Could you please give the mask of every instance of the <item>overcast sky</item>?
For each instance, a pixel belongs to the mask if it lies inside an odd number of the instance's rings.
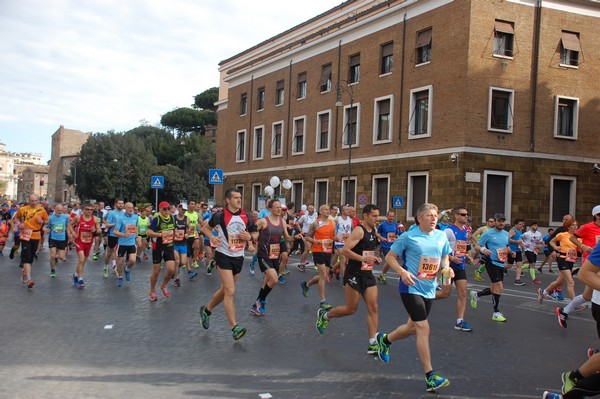
[[[342,3],[342,0],[303,0],[300,7],[294,7],[295,2],[267,0],[74,0],[0,0],[0,139],[11,152],[41,152],[46,163],[51,156],[51,135],[61,126],[86,132],[126,131],[140,125],[142,119],[153,125],[159,122],[161,115],[175,108],[192,105],[194,95],[219,84],[218,63]]]

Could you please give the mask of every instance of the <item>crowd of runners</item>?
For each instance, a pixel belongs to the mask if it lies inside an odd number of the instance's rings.
[[[331,320],[355,314],[362,297],[367,309],[367,352],[388,363],[393,342],[415,335],[417,352],[425,374],[426,390],[433,392],[449,385],[450,381],[435,371],[431,360],[428,317],[434,300],[449,297],[454,285],[456,293],[456,321],[453,329],[464,332],[474,331],[465,316],[468,301],[475,310],[481,297],[491,296],[491,319],[502,324],[508,319],[500,310],[500,301],[508,269],[515,267],[514,286],[541,285],[535,273],[556,273],[557,278],[546,287],[537,289],[539,303],[548,297],[561,300],[563,286],[571,299],[566,306],[555,308],[559,326],[566,329],[569,313],[591,309],[600,334],[600,205],[593,208],[590,222],[580,223],[570,215],[564,215],[563,225],[542,235],[536,222],[516,218],[508,228],[504,214],[491,215],[483,226],[473,229],[467,208],[461,206],[441,211],[433,204],[424,204],[417,210],[414,224],[407,229],[397,221],[395,212],[382,210],[372,204],[364,205],[360,220],[353,206],[321,205],[316,209],[311,205],[297,210],[293,202],[283,204],[277,199],[268,199],[263,210],[247,212],[242,208],[242,193],[236,189],[228,189],[225,195],[223,207],[192,201],[175,205],[162,201],[155,210],[150,206],[139,207],[118,199],[110,206],[102,202],[74,204],[70,209],[60,203],[51,208],[32,194],[27,205],[3,204],[0,213],[0,255],[8,254],[20,267],[22,284],[31,290],[35,286],[32,265],[46,242],[50,252],[48,275],[56,278],[56,266],[73,250],[77,257],[77,265],[71,277],[75,288],[85,289],[85,267],[89,257],[103,263],[103,278],[114,275],[116,287],[131,283],[136,264],[150,260],[153,264],[148,287],[148,300],[171,297],[170,286],[179,286],[183,278],[193,279],[202,271],[210,275],[216,269],[221,279],[221,286],[199,310],[201,327],[209,329],[212,312],[222,303],[234,340],[242,338],[248,332],[236,321],[235,288],[243,269],[245,255],[253,255],[248,270],[254,275],[257,265],[264,276],[255,300],[251,301],[250,311],[259,318],[267,315],[267,297],[276,286],[285,284],[292,253],[301,257],[296,270],[305,274],[311,256],[318,274],[301,282],[301,294],[308,299],[315,285],[318,302],[315,325],[318,332],[324,335]],[[578,398],[600,394],[600,353],[592,347],[586,351],[589,359],[575,370],[563,373],[562,393],[544,392],[543,398]],[[409,317],[406,321],[388,333],[378,332],[378,284],[386,284],[390,268],[398,275],[400,298]],[[342,281],[346,303],[335,308],[326,300],[327,283]],[[478,291],[467,291],[467,267],[473,267],[475,281],[485,282],[485,270],[491,286]],[[586,287],[577,295],[573,278],[576,273]],[[34,270],[37,278],[43,274],[39,267]],[[573,268],[581,260],[581,268]]]

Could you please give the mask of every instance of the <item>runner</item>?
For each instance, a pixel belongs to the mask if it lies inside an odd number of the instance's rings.
[[[69,215],[63,213],[64,209],[62,204],[57,204],[55,207],[55,213],[49,216],[49,221],[45,229],[48,234],[48,242],[50,253],[50,277],[56,277],[56,273],[55,269],[56,265],[59,261],[66,261],[65,255],[65,251],[67,247],[67,226],[69,223]]]
[[[482,278],[481,274],[485,269],[485,261],[481,263],[481,254],[474,250],[477,243],[482,234],[491,229],[494,228],[495,221],[494,218],[486,218],[486,224],[482,226],[475,231],[472,236],[472,245],[474,253],[477,257],[474,259],[475,265],[478,269],[475,269],[474,278],[477,281],[482,282],[486,281]]]
[[[101,230],[99,221],[92,215],[93,207],[90,203],[83,204],[83,211],[82,215],[74,216],[70,221],[68,227],[69,235],[74,242],[78,258],[78,263],[76,268],[76,272],[72,275],[73,281],[73,286],[79,288],[85,288],[85,283],[83,278],[84,266],[89,256],[93,245],[93,236],[95,232]]]
[[[342,250],[353,229],[353,223],[348,214],[348,206],[342,206],[341,212],[335,220],[336,224],[336,230],[334,246],[335,246],[335,252],[334,257],[335,261],[332,267],[328,278],[331,282],[334,273],[338,281],[340,279],[340,275],[344,275],[347,262],[347,258],[342,254]]]
[[[388,210],[385,221],[379,224],[377,231],[380,237],[380,247],[383,258],[385,258],[389,252],[392,245],[400,234],[400,229],[398,224],[395,219],[395,210]],[[390,267],[386,262],[382,269],[381,275],[378,278],[379,283],[386,284],[387,280],[387,276],[386,275]]]
[[[421,364],[425,372],[426,390],[432,392],[449,385],[451,381],[435,373],[431,361],[429,339],[430,328],[428,318],[436,293],[437,280],[440,275],[444,275],[446,279],[445,284],[450,284],[453,273],[449,265],[450,246],[444,232],[436,229],[436,224],[438,220],[437,208],[434,204],[425,203],[417,209],[416,222],[419,228],[414,228],[403,234],[395,241],[385,260],[394,271],[400,274],[399,289],[402,301],[409,315],[407,323],[398,327],[389,334],[377,333],[378,354],[381,361],[389,363],[389,353],[392,342],[416,335],[416,346]]]
[[[208,304],[199,308],[203,329],[208,329],[210,317],[216,306],[223,302],[227,318],[229,322],[234,340],[242,338],[246,333],[246,329],[238,325],[236,321],[235,299],[235,285],[242,269],[244,258],[244,249],[246,242],[251,253],[254,249],[252,243],[258,236],[255,225],[252,219],[242,208],[242,194],[237,188],[231,188],[226,191],[225,196],[226,205],[223,211],[214,214],[206,225],[202,226],[202,233],[210,238],[210,244],[216,248],[215,255],[215,263],[221,279],[221,286],[214,294]],[[218,236],[214,237],[211,230],[216,229]]]
[[[196,208],[196,203],[194,200],[190,200],[185,210],[185,216],[188,218],[188,222],[192,229],[187,238],[187,254],[190,256],[186,256],[186,263],[188,274],[191,270],[191,267],[200,268],[197,260],[200,249],[200,235],[196,231],[196,229],[199,225],[199,215]]]
[[[114,209],[107,213],[105,220],[104,220],[107,231],[107,237],[108,237],[106,253],[105,253],[103,274],[106,279],[109,274],[109,262],[112,262],[112,268],[116,275],[116,261],[118,238],[114,233],[114,228],[119,218],[123,212],[124,202],[120,199],[115,199]]]
[[[153,265],[150,281],[149,301],[155,301],[159,300],[156,294],[156,286],[161,268],[161,262],[165,261],[166,271],[160,288],[165,298],[169,298],[171,295],[167,288],[167,284],[175,273],[174,241],[175,218],[171,213],[171,208],[169,202],[163,201],[159,203],[159,211],[153,219],[147,231],[148,237],[155,240],[152,253]]]
[[[94,235],[93,256],[92,257],[93,260],[98,260],[100,253],[100,245],[103,239],[103,233],[101,230],[95,232]],[[93,205],[93,210],[92,214],[101,224],[102,229],[102,224],[103,212],[102,208],[104,203],[100,202]]]
[[[554,252],[549,246],[549,241],[550,235],[552,235],[555,229],[549,228],[547,234],[541,238],[545,247],[543,249],[545,257],[540,265],[537,270],[541,273],[544,265],[548,262],[548,272],[553,273],[552,267],[553,259],[552,255]]]
[[[313,260],[320,273],[307,281],[302,281],[301,285],[303,296],[308,297],[309,288],[316,283],[318,286],[320,301],[320,307],[327,311],[333,307],[327,301],[325,297],[325,285],[328,269],[331,265],[331,258],[333,250],[333,244],[335,237],[336,225],[335,221],[329,219],[329,206],[326,204],[319,206],[319,216],[310,226],[306,236],[306,240],[312,248]]]
[[[185,203],[180,203],[177,207],[177,212],[175,216],[175,229],[174,244],[175,266],[174,286],[179,287],[181,284],[179,276],[179,269],[186,267],[189,281],[198,275],[198,273],[191,270],[190,264],[188,261],[188,255],[190,248],[193,252],[193,241],[190,246],[188,239],[193,230],[195,233],[195,226],[191,224],[186,211],[188,207]]]
[[[258,262],[260,269],[264,274],[263,282],[256,301],[251,308],[251,312],[258,316],[265,316],[265,312],[266,299],[269,294],[278,281],[278,272],[281,260],[281,249],[282,245],[287,243],[281,241],[282,237],[287,241],[293,241],[293,237],[288,234],[286,224],[282,217],[282,205],[278,199],[272,199],[267,201],[267,207],[270,213],[266,217],[259,219],[256,224],[258,232],[257,250]]]
[[[522,266],[522,271],[528,270],[533,284],[538,285],[542,283],[536,278],[535,269],[536,271],[535,265],[537,261],[537,253],[543,242],[541,233],[538,230],[538,223],[534,221],[530,223],[529,230],[524,233],[522,237],[523,247],[527,263]]]
[[[131,276],[130,269],[136,264],[136,252],[137,254],[136,242],[138,231],[138,215],[134,213],[134,204],[128,201],[124,206],[125,212],[119,218],[113,232],[118,238],[117,267],[117,286],[120,287],[123,285],[123,273],[124,271],[126,281],[131,281]],[[127,257],[127,265],[123,268],[125,257]]]
[[[286,284],[287,280],[283,276],[291,273],[287,269],[287,264],[289,260],[290,246],[286,240],[284,236],[282,236],[280,241],[281,247],[281,254],[280,263],[278,271],[278,282],[281,284]],[[284,222],[285,226],[284,227],[288,235],[292,236],[292,242],[297,238],[293,236],[293,227],[289,228],[293,223],[293,212],[295,205],[293,202],[288,202],[286,205],[282,204],[282,218]]]
[[[375,256],[375,252],[378,242],[376,235],[376,225],[379,215],[379,210],[374,204],[367,204],[363,209],[363,221],[351,234],[345,242],[342,252],[348,263],[344,275],[345,297],[345,305],[336,307],[329,311],[319,307],[317,314],[316,328],[320,335],[324,333],[330,319],[343,317],[356,314],[361,296],[367,307],[367,325],[369,341],[367,353],[373,355],[379,353],[376,338],[378,323],[378,293],[377,282],[372,272],[373,266],[380,263],[382,259]]]
[[[306,213],[300,217],[297,221],[297,229],[302,233],[303,239],[303,244],[300,246],[304,248],[301,257],[300,262],[297,267],[299,271],[304,272],[305,268],[308,263],[307,257],[311,250],[311,243],[305,239],[311,226],[317,218],[317,214],[313,205],[308,205]]]
[[[136,243],[137,248],[136,261],[140,264],[142,259],[147,261],[148,257],[146,252],[148,245],[148,239],[147,232],[150,222],[148,207],[141,207],[138,219],[138,235]]]
[[[509,232],[509,245],[510,251],[507,260],[507,264],[511,266],[516,263],[515,278],[514,285],[519,286],[526,285],[521,279],[522,269],[522,253],[523,243],[522,238],[525,221],[522,219],[518,218],[515,219],[512,227]],[[505,268],[506,273],[507,268]]]

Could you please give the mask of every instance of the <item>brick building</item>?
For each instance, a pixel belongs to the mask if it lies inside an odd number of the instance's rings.
[[[421,202],[432,202],[445,209],[463,203],[478,222],[499,211],[511,218],[520,217],[555,226],[567,211],[586,221],[592,207],[600,202],[600,175],[592,172],[595,164],[600,162],[598,131],[600,124],[600,3],[589,0],[558,1],[508,0],[394,0],[384,1],[350,0],[220,63],[221,82],[218,106],[217,167],[224,169],[225,185],[216,189],[216,200],[222,198],[224,188],[236,186],[243,190],[245,208],[257,208],[259,198],[272,175],[292,180],[294,188],[280,192],[298,204],[355,203],[361,194],[384,210],[392,208],[392,197],[403,197],[399,217],[410,221]]]

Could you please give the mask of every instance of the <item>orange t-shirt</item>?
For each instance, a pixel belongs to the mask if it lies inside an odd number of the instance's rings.
[[[43,207],[39,206],[34,208],[29,205],[21,207],[14,216],[15,220],[22,219],[24,227],[21,228],[21,234],[28,234],[27,228],[31,231],[30,239],[35,240],[41,239],[41,230],[44,225],[37,220],[40,218],[47,223],[49,219],[48,215],[46,211]]]
[[[332,253],[334,238],[335,240],[335,223],[329,219],[326,225],[321,219],[317,219],[316,223],[318,223],[317,227],[314,232],[314,238],[315,242],[312,247],[312,252],[328,253]],[[319,242],[317,245],[317,241]]]

